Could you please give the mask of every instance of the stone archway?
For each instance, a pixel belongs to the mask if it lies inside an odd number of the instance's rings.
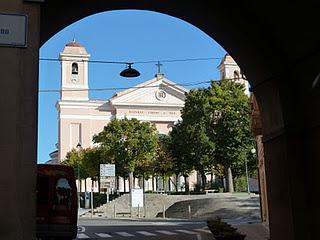
[[[35,219],[34,209],[34,200],[37,133],[37,104],[38,52],[41,45],[59,30],[77,20],[98,12],[119,9],[137,9],[157,11],[183,19],[198,27],[219,42],[234,58],[244,71],[250,82],[258,102],[262,116],[268,193],[271,239],[316,239],[320,208],[314,195],[319,193],[317,174],[320,142],[319,85],[319,45],[320,35],[317,24],[317,8],[303,10],[302,6],[295,4],[274,7],[268,2],[262,7],[254,3],[232,5],[228,2],[224,4],[213,4],[191,1],[176,2],[155,0],[145,1],[119,0],[103,1],[99,0],[67,1],[58,1],[54,0],[36,1],[7,0],[0,3],[0,12],[27,14],[29,19],[28,28],[28,48],[0,48],[1,78],[0,89],[4,89],[0,97],[0,106],[2,111],[0,151],[2,159],[2,173],[0,177],[0,188],[5,194],[6,198],[1,199],[1,238],[6,239],[32,239]]]

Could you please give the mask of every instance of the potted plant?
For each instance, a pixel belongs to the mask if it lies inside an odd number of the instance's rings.
[[[207,225],[209,229],[212,233],[213,234],[215,239],[218,240],[244,240],[246,236],[245,234],[242,234],[236,231],[238,230],[225,222],[219,217],[216,218],[207,220]]]

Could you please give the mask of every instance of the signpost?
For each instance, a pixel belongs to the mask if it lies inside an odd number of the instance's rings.
[[[115,164],[100,164],[100,177],[115,177]]]
[[[0,46],[13,47],[27,47],[27,16],[25,15],[16,14],[0,13]]]
[[[110,189],[114,189],[115,187],[115,165],[113,164],[100,164],[100,188],[102,189],[106,189],[107,195],[107,202],[109,202],[109,193]]]

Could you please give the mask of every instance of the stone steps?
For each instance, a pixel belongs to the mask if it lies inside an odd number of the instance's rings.
[[[193,217],[202,217],[207,213],[209,204],[211,210],[214,211],[217,209],[232,208],[242,205],[243,210],[243,200],[247,201],[248,195],[244,194],[237,194],[239,195],[224,193],[219,193],[204,195],[177,195],[155,194],[145,193],[145,206],[141,208],[130,208],[130,195],[126,194],[114,200],[99,207],[94,210],[94,216],[97,217],[115,218],[142,217],[149,218],[162,217],[164,208],[166,212],[166,217],[177,218],[189,218],[189,204],[191,209],[191,213]],[[90,217],[91,213],[90,212],[82,216],[86,217]],[[246,211],[251,211],[248,206]],[[214,205],[210,204],[214,201]]]
[[[171,206],[177,202],[195,199],[212,197],[213,196],[199,195],[173,195],[159,194],[155,194],[145,193],[145,207],[140,209],[136,208],[130,208],[130,195],[126,194],[114,200],[99,207],[94,210],[95,216],[101,216],[109,218],[113,218],[116,211],[116,217],[130,217],[131,214],[133,218],[134,217],[139,216],[143,216],[147,218],[153,218],[162,215],[163,209],[167,210]],[[85,213],[84,217],[92,216],[90,212],[86,214]]]

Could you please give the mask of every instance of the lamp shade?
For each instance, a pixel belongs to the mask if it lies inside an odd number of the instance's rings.
[[[128,63],[128,68],[124,69],[120,74],[120,76],[129,78],[133,77],[137,77],[140,76],[140,73],[135,69],[131,67],[131,62],[129,65]]]

